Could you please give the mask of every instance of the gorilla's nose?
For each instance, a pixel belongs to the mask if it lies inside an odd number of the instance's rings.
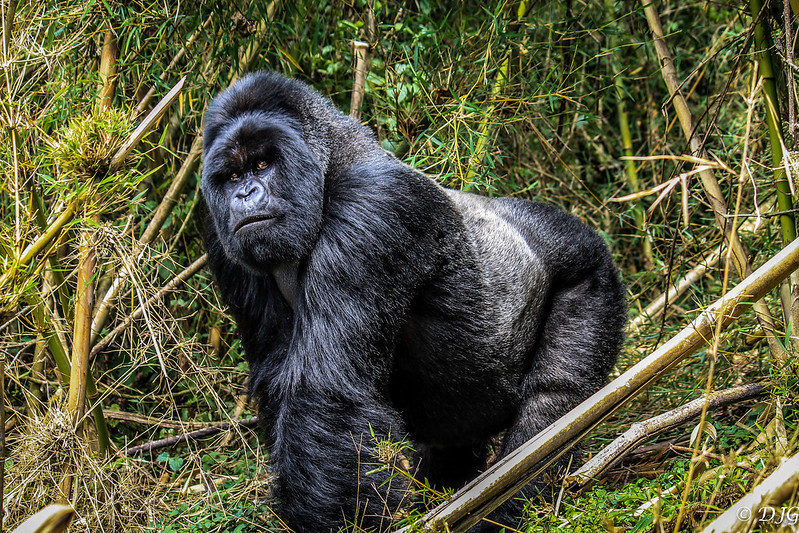
[[[252,206],[260,204],[264,197],[266,192],[265,188],[258,180],[249,180],[244,183],[235,191],[235,199],[248,205]]]

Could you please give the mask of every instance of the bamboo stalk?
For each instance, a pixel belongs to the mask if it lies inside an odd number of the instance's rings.
[[[183,188],[188,181],[194,174],[194,172],[199,165],[202,148],[202,137],[197,135],[192,144],[189,153],[184,162],[144,231],[140,240],[139,246],[146,245],[152,242],[161,230],[161,228],[179,199]]]
[[[239,62],[237,70],[231,74],[230,83],[231,84],[238,79],[245,73],[250,71],[253,63],[258,56],[262,42],[266,37],[276,14],[277,6],[277,0],[274,0],[266,6],[266,16],[262,18],[252,39],[248,40],[247,46],[242,48],[239,53]]]
[[[16,9],[18,4],[18,0],[9,0],[7,6],[4,5],[2,26],[3,30],[2,41],[2,50],[4,62],[8,65],[10,62],[10,50],[11,40],[13,33],[14,21],[16,14]],[[7,81],[10,81],[7,76],[6,75]]]
[[[367,63],[369,44],[361,41],[353,41],[352,45],[356,61],[356,66],[355,79],[351,97],[350,116],[358,120],[361,120],[361,107],[364,99],[365,85],[367,70]]]
[[[571,444],[575,443],[693,352],[706,345],[719,327],[719,332],[751,307],[751,303],[761,298],[799,267],[799,241],[794,241],[787,246],[728,293],[706,309],[688,326],[658,349],[490,468],[455,494],[451,499],[435,509],[414,525],[413,531],[463,533],[537,476]],[[403,528],[401,532],[409,532],[410,528]]]
[[[101,82],[97,104],[100,111],[108,109],[111,107],[118,77],[117,74],[117,59],[119,55],[119,49],[113,29],[109,20],[105,22],[107,27],[104,33],[104,40],[101,53],[99,72],[100,82]]]
[[[785,62],[791,69],[795,65],[794,54],[794,43],[793,16],[791,6],[789,1],[783,1],[783,28],[784,42],[789,43],[785,48]],[[791,138],[796,138],[797,126],[796,103],[793,96],[796,91],[795,79],[793,75],[786,76],[787,81],[788,107],[788,133]]]
[[[71,298],[65,280],[60,263],[56,254],[50,254],[48,260],[50,265],[49,274],[52,278],[52,284],[58,296],[58,300],[61,306],[62,316],[66,317],[69,313]],[[31,185],[29,189],[29,193],[31,198],[31,210],[34,214],[34,218],[37,224],[42,231],[47,230],[47,218],[44,203],[41,197],[35,187]]]
[[[66,205],[64,210],[57,219],[52,222],[45,232],[25,249],[20,257],[13,263],[9,269],[0,276],[0,294],[9,290],[8,286],[20,270],[27,268],[34,258],[48,246],[61,232],[66,224],[73,220],[76,207],[78,201],[72,201]]]
[[[87,382],[89,373],[89,366],[91,315],[93,306],[94,294],[94,279],[96,260],[93,240],[88,230],[83,230],[79,250],[80,259],[78,269],[74,323],[71,368],[67,409],[73,416],[75,423],[80,426],[85,411]]]
[[[783,245],[796,239],[796,225],[793,213],[792,188],[786,177],[783,149],[784,142],[777,88],[775,71],[772,61],[772,56],[769,50],[766,25],[767,13],[761,12],[763,8],[761,0],[750,0],[750,8],[754,23],[754,38],[760,75],[763,80],[763,88],[766,106],[766,120],[769,133],[774,178],[779,210],[783,212],[779,218],[782,231]]]
[[[655,48],[661,64],[661,73],[671,96],[671,101],[678,115],[679,121],[694,157],[704,160],[711,160],[703,147],[701,136],[697,133],[697,127],[680,89],[680,83],[671,54],[665,42],[665,38],[656,7],[650,0],[642,0],[647,21],[653,35]],[[709,168],[704,168],[698,172],[703,189],[711,206],[717,223],[722,230],[725,239],[732,252],[733,263],[740,277],[744,278],[751,274],[752,270],[748,260],[749,253],[740,241],[736,232],[731,231],[732,225],[728,223],[728,207],[713,171]],[[766,304],[762,301],[757,301],[752,304],[755,315],[768,340],[770,352],[775,361],[782,363],[786,360],[788,355],[776,337],[774,321]]]
[[[793,186],[787,178],[786,163],[784,156],[784,139],[775,71],[768,41],[768,13],[764,11],[761,0],[750,0],[750,10],[753,18],[756,53],[760,76],[763,81],[763,93],[765,101],[767,127],[769,135],[772,163],[772,170],[778,206],[780,212],[779,218],[782,236],[783,246],[796,238],[796,222],[793,210]],[[795,289],[799,280],[794,275],[791,280],[786,280],[781,287],[780,296],[786,325],[790,323],[791,337],[794,347],[799,347],[799,338],[796,334],[796,330],[799,325],[799,309],[793,303],[793,293],[799,294],[799,289]],[[790,92],[788,100],[793,104],[793,94]],[[786,28],[790,30],[791,22],[789,19],[786,23]],[[786,1],[784,8],[790,10]],[[792,49],[793,43],[786,46]],[[794,76],[789,75],[791,82]]]

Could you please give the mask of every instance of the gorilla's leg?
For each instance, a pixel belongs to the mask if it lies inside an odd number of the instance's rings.
[[[599,268],[591,276],[552,295],[546,322],[534,351],[531,367],[519,388],[522,401],[515,420],[504,437],[500,458],[507,455],[552,423],[602,386],[622,342],[621,329],[625,320],[623,292],[614,270]],[[512,527],[517,525],[522,512],[523,503],[517,496],[549,498],[556,487],[548,487],[540,477],[525,487],[520,494],[508,501],[488,517],[492,520]],[[496,527],[483,522],[471,531],[476,532],[497,531]],[[571,454],[567,454],[557,462],[561,469],[569,463]]]

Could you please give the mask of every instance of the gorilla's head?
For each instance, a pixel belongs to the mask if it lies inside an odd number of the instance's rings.
[[[317,238],[321,224],[324,189],[324,175],[323,164],[306,141],[292,95],[305,87],[278,76],[262,72],[243,79],[219,96],[211,103],[205,116],[204,143],[204,166],[202,174],[202,188],[216,232],[228,258],[257,272],[264,273],[281,264],[297,262],[308,254]]]

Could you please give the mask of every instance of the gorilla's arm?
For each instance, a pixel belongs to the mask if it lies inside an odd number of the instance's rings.
[[[276,493],[282,504],[282,516],[291,524],[317,524],[317,531],[326,531],[356,517],[363,526],[385,527],[399,507],[403,492],[400,486],[391,487],[391,469],[376,472],[375,440],[402,438],[405,432],[399,413],[388,402],[387,391],[396,334],[418,286],[428,281],[449,246],[438,233],[427,230],[432,212],[440,219],[430,224],[434,227],[453,225],[456,216],[441,195],[427,194],[435,185],[402,167],[379,166],[354,169],[330,181],[321,234],[306,264],[300,266],[302,294],[298,297],[293,334],[271,390],[280,397],[272,458],[276,474]]]

